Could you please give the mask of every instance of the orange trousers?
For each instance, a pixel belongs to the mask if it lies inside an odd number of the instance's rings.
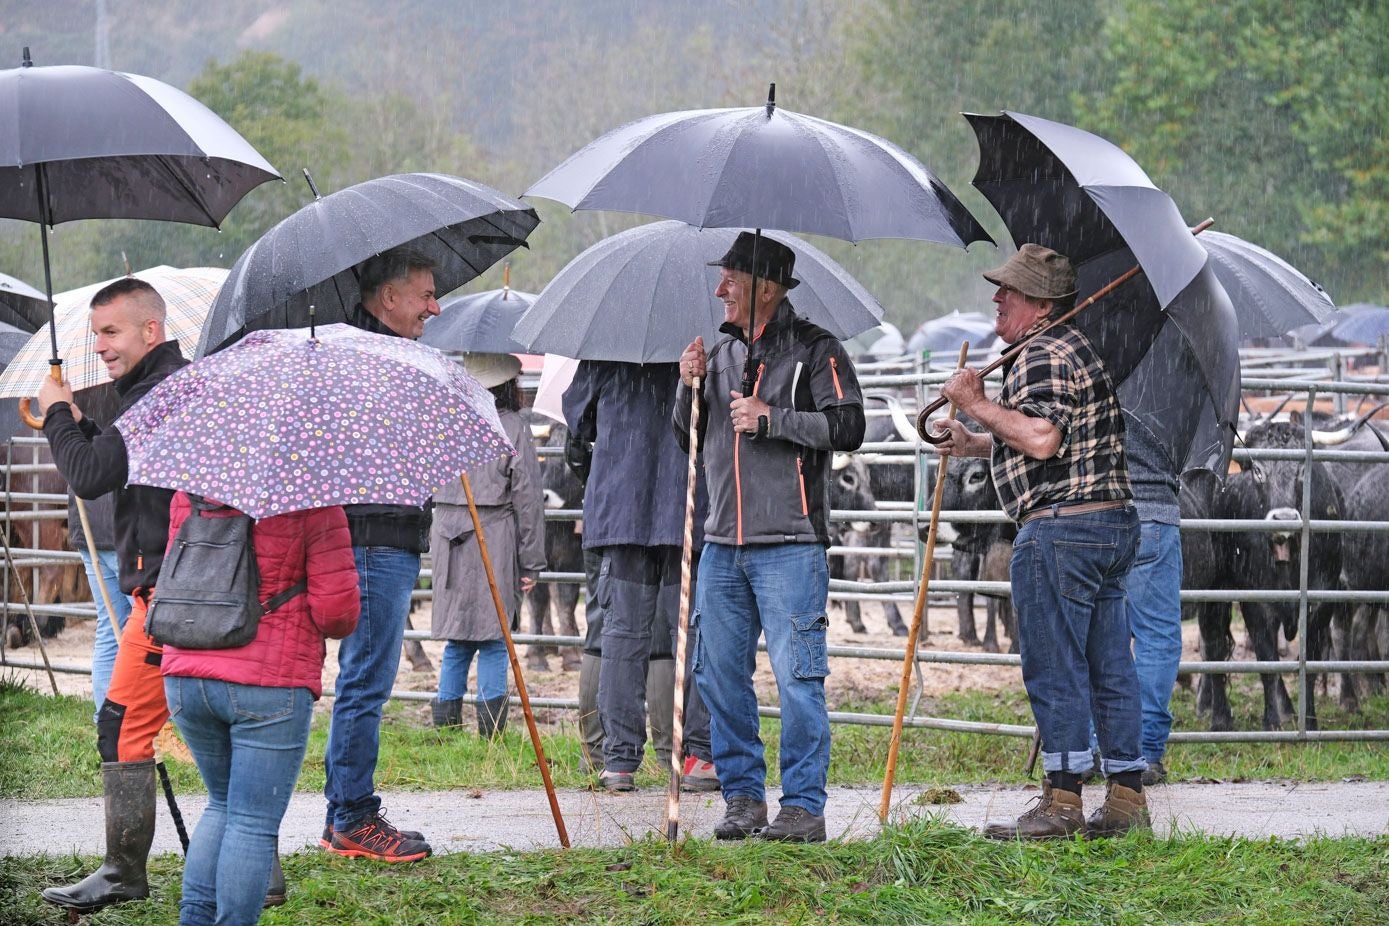
[[[154,739],[169,717],[161,671],[162,647],[145,633],[145,621],[152,590],[138,590],[133,597],[133,606],[122,633],[106,699],[98,715],[98,750],[104,762],[131,762],[154,758]]]

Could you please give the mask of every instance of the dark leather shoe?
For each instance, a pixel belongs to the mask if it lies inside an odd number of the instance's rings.
[[[1118,836],[1132,830],[1152,830],[1144,792],[1132,790],[1111,780],[1108,784],[1104,804],[1091,815],[1087,822],[1087,838],[1091,839]]]
[[[776,841],[810,843],[826,842],[826,826],[825,817],[812,814],[806,809],[792,805],[783,805],[773,823],[756,834],[759,838]]]
[[[1078,833],[1085,834],[1086,824],[1080,795],[1065,790],[1053,789],[1049,782],[1043,780],[1043,793],[1037,800],[1037,805],[1024,813],[1013,823],[1003,824],[988,824],[982,833],[989,838],[1005,840],[1017,839],[1036,840],[1067,839]]]
[[[1165,765],[1162,760],[1154,760],[1142,774],[1141,781],[1145,787],[1160,784],[1165,784],[1167,781],[1167,771]]]
[[[716,839],[726,840],[747,838],[768,825],[767,806],[765,801],[759,801],[749,796],[734,796],[726,800],[726,811],[723,819],[715,828]]]

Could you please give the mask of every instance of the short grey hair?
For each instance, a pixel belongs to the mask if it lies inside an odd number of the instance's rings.
[[[418,271],[425,270],[432,272],[436,270],[438,265],[434,260],[421,252],[407,246],[401,246],[385,251],[366,260],[358,267],[359,287],[363,300],[372,296],[385,284],[403,280]]]
[[[112,282],[101,289],[91,298],[90,308],[96,309],[111,303],[122,297],[130,297],[137,308],[137,318],[141,323],[151,319],[159,321],[161,325],[165,324],[167,313],[166,304],[159,292],[149,283],[132,276],[127,276]]]

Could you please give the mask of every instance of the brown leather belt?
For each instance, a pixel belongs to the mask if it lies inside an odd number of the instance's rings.
[[[1126,500],[1110,500],[1069,504],[1057,504],[1033,510],[1023,515],[1020,522],[1024,524],[1037,519],[1047,517],[1065,517],[1123,508],[1130,503]]]

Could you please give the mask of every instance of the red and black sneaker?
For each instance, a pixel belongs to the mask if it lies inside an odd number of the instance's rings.
[[[392,863],[419,861],[429,856],[433,850],[420,834],[403,832],[392,825],[379,812],[364,820],[349,831],[334,830],[328,851],[350,858],[367,858]]]
[[[319,841],[319,847],[330,850],[334,833],[333,827],[331,823],[325,823],[324,829]],[[415,831],[397,830],[398,834],[406,840],[410,840],[424,842],[425,839],[422,833]]]

